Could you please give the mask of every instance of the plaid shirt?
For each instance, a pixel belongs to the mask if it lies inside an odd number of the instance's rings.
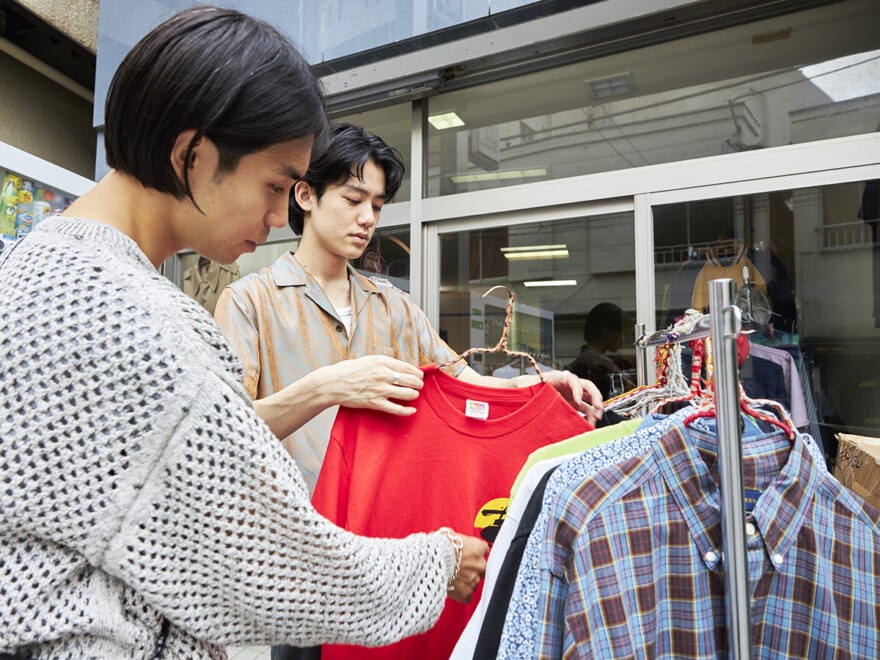
[[[648,416],[638,430],[629,435],[583,452],[560,465],[548,481],[544,493],[541,509],[527,542],[516,578],[514,591],[507,611],[496,660],[527,659],[532,657],[532,652],[541,622],[538,612],[539,603],[543,597],[541,591],[541,556],[553,504],[557,498],[573,491],[587,478],[604,468],[649,451],[673,419],[691,414],[687,409],[670,416]]]
[[[707,426],[676,424],[665,433],[649,454],[606,468],[583,483],[570,498],[556,501],[542,565],[543,618],[533,655],[538,658],[583,657],[719,658],[727,653],[720,503],[715,464],[716,438]],[[779,431],[743,442],[743,476],[745,488],[761,492],[746,520],[753,657],[841,658],[877,657],[880,641],[880,514],[839,484],[813,457],[802,435],[792,445]]]

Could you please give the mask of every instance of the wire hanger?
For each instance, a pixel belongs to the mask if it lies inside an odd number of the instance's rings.
[[[495,285],[482,294],[482,298],[486,298],[490,294],[497,289],[501,288],[507,291],[508,297],[505,320],[501,336],[497,344],[492,348],[473,347],[458,355],[449,361],[440,365],[441,367],[448,366],[465,359],[470,355],[476,353],[485,353],[502,352],[510,356],[526,358],[534,369],[541,382],[545,382],[544,377],[534,357],[527,353],[519,351],[510,350],[508,347],[508,337],[513,315],[513,310],[516,297],[512,290],[503,285]]]
[[[690,402],[695,406],[695,412],[683,420],[686,425],[701,417],[715,417],[714,366],[712,362],[712,352],[709,348],[710,316],[690,308],[671,328],[640,337],[636,342],[636,346],[660,346],[658,357],[659,368],[656,384],[637,388],[606,402],[605,408],[623,416],[648,408],[653,412],[667,404]],[[779,404],[769,400],[748,398],[740,382],[738,386],[739,408],[743,413],[773,425],[785,431],[789,439],[793,440],[796,432],[788,412]],[[691,365],[690,385],[680,389],[681,380],[676,379],[676,395],[669,392],[675,372],[670,370],[670,357],[678,357],[677,369],[679,378],[681,373],[680,353],[674,353],[673,349],[680,351],[680,344],[687,342],[693,353]],[[742,327],[739,307],[732,306],[737,312],[737,336],[746,334]],[[767,414],[758,409],[770,409],[774,414]],[[706,374],[703,379],[703,367]]]
[[[708,326],[702,327],[703,315],[695,310],[690,310],[667,329],[637,338],[636,347],[658,345],[656,382],[651,385],[638,386],[605,402],[605,409],[612,411],[623,417],[631,417],[644,414],[646,410],[657,410],[667,403],[683,401],[699,394],[699,379],[696,380],[697,391],[692,390],[682,372],[681,343],[703,336],[704,331],[708,333]]]
[[[636,346],[640,347],[657,346],[667,344],[680,344],[708,337],[710,333],[710,316],[689,308],[670,328],[653,332],[637,339]]]
[[[747,396],[741,382],[737,383],[739,409],[747,415],[775,426],[783,430],[790,441],[794,442],[797,432],[789,414],[779,403],[764,399],[752,399]],[[712,351],[705,347],[704,352],[706,363],[706,382],[708,386],[702,390],[702,405],[684,420],[684,424],[688,425],[700,417],[716,417],[716,401],[714,365],[712,361]],[[730,305],[731,310],[736,313],[736,330],[735,334],[738,338],[743,336],[741,311],[736,305]],[[758,408],[771,408],[776,416],[760,412]],[[691,378],[698,380],[700,374],[694,373]],[[710,340],[706,339],[704,343],[708,344]]]

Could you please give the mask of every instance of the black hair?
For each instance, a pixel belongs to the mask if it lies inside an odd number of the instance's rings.
[[[190,162],[192,150],[204,135],[219,149],[218,173],[233,171],[242,157],[286,141],[313,136],[313,154],[325,148],[328,128],[323,90],[295,45],[269,24],[233,10],[207,6],[199,6],[179,12],[150,31],[129,52],[115,73],[106,96],[104,137],[108,165],[139,180],[146,187],[194,201],[185,166],[183,182],[177,176],[170,162],[171,149],[180,133],[193,128],[196,132],[186,152],[185,164]]]
[[[584,327],[584,338],[588,343],[596,340],[611,333],[621,334],[622,328],[622,310],[618,305],[608,302],[597,303],[587,314]]]
[[[360,127],[347,123],[340,122],[331,125],[329,133],[329,144],[324,152],[313,157],[307,172],[303,180],[314,188],[316,196],[320,200],[329,185],[345,183],[351,175],[363,181],[363,168],[370,159],[383,170],[385,177],[385,200],[390,201],[399,189],[403,179],[405,168],[400,153],[377,136]],[[302,234],[304,225],[304,211],[295,200],[295,196],[291,194],[289,222],[291,228],[297,236]]]

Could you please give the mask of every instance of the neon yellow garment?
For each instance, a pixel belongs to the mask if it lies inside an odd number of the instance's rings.
[[[642,422],[642,418],[634,418],[577,435],[562,441],[539,448],[530,454],[517,476],[511,489],[511,500],[527,471],[535,464],[543,460],[576,454],[630,434],[636,430]]]

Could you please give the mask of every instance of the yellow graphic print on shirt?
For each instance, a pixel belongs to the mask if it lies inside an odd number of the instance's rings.
[[[481,507],[474,521],[474,525],[480,532],[480,536],[490,544],[494,543],[506,515],[510,499],[509,497],[494,498]]]

